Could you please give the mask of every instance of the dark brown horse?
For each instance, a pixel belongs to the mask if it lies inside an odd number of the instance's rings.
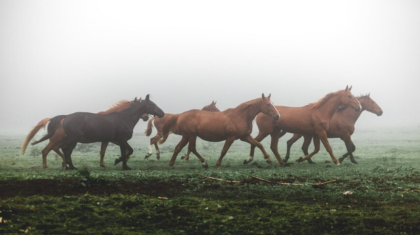
[[[268,163],[271,163],[270,157],[266,152],[261,144],[253,139],[250,135],[252,131],[252,122],[257,114],[261,112],[274,119],[279,119],[279,114],[270,100],[270,95],[266,98],[263,93],[262,98],[255,99],[241,104],[235,108],[231,109],[227,112],[210,112],[199,110],[191,110],[178,115],[174,116],[165,123],[163,130],[163,138],[160,143],[165,142],[169,134],[170,130],[176,129],[183,137],[176,147],[172,157],[169,163],[172,167],[178,154],[187,143],[189,143],[189,150],[195,154],[199,158],[202,163],[203,167],[207,168],[208,166],[203,157],[196,151],[196,138],[199,137],[204,140],[214,142],[225,141],[224,147],[216,164],[217,168],[221,168],[221,163],[223,158],[233,142],[237,139],[250,143],[259,147],[263,153]]]
[[[157,158],[159,161],[160,157],[160,151],[158,146],[158,142],[163,136],[163,127],[166,122],[167,121],[174,115],[179,115],[177,114],[173,114],[165,113],[165,116],[161,118],[157,117],[152,118],[148,121],[148,125],[146,130],[145,131],[146,136],[150,136],[152,132],[153,128],[153,122],[157,132],[157,134],[152,138],[150,140],[149,152],[146,154],[145,159],[149,158],[152,154],[152,147],[154,144],[156,151]],[[216,102],[212,101],[212,103],[203,107],[202,110],[206,111],[215,112],[220,112],[220,111],[216,106]],[[179,135],[181,134],[176,131],[176,130],[172,133]]]
[[[281,116],[280,120],[274,121],[269,117],[265,115],[258,115],[256,121],[257,125],[259,128],[259,133],[255,139],[257,141],[263,140],[266,136],[271,135],[271,149],[274,153],[281,166],[285,164],[281,158],[277,148],[281,130],[291,133],[299,133],[305,135],[310,135],[314,136],[315,151],[298,160],[300,162],[309,159],[319,151],[321,141],[329,153],[333,162],[337,165],[341,164],[335,157],[329,144],[326,132],[329,128],[329,122],[335,111],[340,105],[353,107],[358,112],[361,108],[359,101],[351,93],[351,88],[346,87],[346,89],[331,93],[328,94],[317,102],[301,107],[295,107],[275,106]],[[244,161],[245,164],[253,160],[255,146],[251,145],[250,159]]]
[[[128,156],[132,154],[133,150],[127,141],[132,137],[134,127],[142,116],[146,113],[156,115],[160,117],[164,116],[164,112],[149,99],[149,95],[147,95],[145,100],[141,102],[135,102],[125,109],[119,112],[114,112],[106,114],[96,114],[83,112],[79,112],[68,115],[60,121],[60,127],[54,134],[51,139],[53,139],[42,152],[47,153],[58,146],[62,149],[65,157],[65,162],[71,170],[76,168],[72,165],[71,154],[78,142],[84,143],[103,142],[111,142],[116,143],[120,146],[121,156],[123,163],[123,169],[126,170],[130,169],[127,165]],[[65,137],[60,139],[55,138],[56,134],[64,135],[59,132],[63,132]]]
[[[327,133],[328,138],[339,138],[344,141],[345,145],[346,145],[347,153],[343,155],[343,157],[339,158],[340,163],[349,155],[352,163],[357,164],[357,162],[354,158],[352,153],[354,152],[356,148],[351,139],[351,136],[354,132],[355,128],[355,124],[358,119],[364,110],[375,114],[380,117],[383,113],[382,109],[379,106],[374,100],[370,98],[370,94],[366,95],[357,97],[362,107],[360,111],[355,111],[344,106],[343,108],[340,107],[334,114],[330,121],[329,126]],[[298,139],[302,137],[302,134],[294,134],[292,138],[287,141],[287,153],[285,159],[286,163],[288,161],[290,154],[290,148]],[[306,135],[302,147],[305,156],[308,155],[308,148],[312,140],[312,136]],[[308,159],[308,163],[313,163],[311,159]]]
[[[45,128],[45,127],[49,122],[48,129],[48,133],[41,139],[32,143],[32,145],[36,144],[54,136],[54,139],[60,139],[66,137],[59,134],[64,135],[63,131],[58,131],[60,123],[67,115],[60,115],[53,118],[45,118],[38,123],[31,131],[27,136],[22,146],[21,154],[24,155],[27,147],[30,141],[37,133],[41,128]],[[118,112],[127,108],[135,102],[139,102],[142,100],[136,98],[132,101],[124,100],[118,102],[105,111],[100,112],[97,114],[105,114],[114,112]],[[101,146],[100,155],[100,166],[105,168],[106,166],[103,161],[107,146],[108,146],[109,142],[102,142]],[[63,160],[63,168],[66,167],[65,163],[65,159],[63,154],[60,150],[58,145],[54,150]],[[43,168],[48,168],[46,160],[47,154],[45,156],[43,153]],[[141,118],[143,121],[147,121],[149,118],[148,114],[144,114]],[[53,136],[57,130],[58,134]]]

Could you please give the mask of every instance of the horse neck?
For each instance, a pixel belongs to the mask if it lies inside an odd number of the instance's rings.
[[[260,106],[258,101],[257,101],[250,103],[248,102],[240,105],[231,111],[230,113],[244,120],[248,123],[252,123],[256,116],[260,111]]]
[[[139,104],[134,104],[129,107],[128,108],[121,111],[120,113],[124,115],[122,116],[125,116],[128,123],[134,128],[134,127],[145,112],[144,113],[145,107],[145,105],[141,103],[137,103]]]
[[[320,114],[329,120],[331,119],[331,118],[334,114],[336,110],[339,106],[340,105],[341,95],[339,94],[331,96],[324,104],[323,104],[317,107],[317,109],[321,111]]]
[[[350,121],[348,122],[356,123],[361,114],[364,110],[362,104],[362,109],[359,111],[354,110],[353,108],[347,107],[345,110],[341,111],[342,118],[343,118]]]

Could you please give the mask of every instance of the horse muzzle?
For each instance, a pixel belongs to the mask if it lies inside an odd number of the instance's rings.
[[[279,120],[280,116],[281,115],[276,115],[274,116],[273,117],[274,120]]]

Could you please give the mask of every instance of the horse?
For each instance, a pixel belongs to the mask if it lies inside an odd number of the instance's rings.
[[[351,91],[352,87],[348,88],[348,85],[344,90],[340,90],[336,92],[329,93],[318,101],[302,107],[297,107],[275,106],[281,116],[280,120],[273,121],[268,115],[257,115],[256,122],[259,129],[259,132],[255,139],[257,141],[261,141],[270,134],[271,136],[271,144],[270,146],[278,161],[281,165],[285,165],[285,163],[280,156],[277,147],[281,130],[292,133],[299,133],[305,135],[312,135],[314,139],[315,150],[311,154],[307,155],[303,158],[299,158],[297,162],[301,162],[310,158],[320,150],[320,139],[330,155],[331,159],[336,165],[340,165],[340,163],[335,157],[329,144],[326,132],[329,128],[329,122],[335,111],[340,105],[353,107],[357,112],[362,108],[357,98],[352,95]],[[250,155],[249,159],[244,161],[245,165],[253,160],[255,146],[251,145]]]
[[[59,127],[60,123],[67,115],[59,115],[52,118],[45,118],[40,121],[30,132],[27,136],[22,146],[21,154],[24,155],[27,147],[30,141],[37,133],[41,128],[45,128],[45,127],[49,122],[48,129],[48,133],[38,141],[33,141],[32,145],[39,143],[47,139],[52,138]],[[114,112],[118,112],[127,108],[134,102],[141,102],[141,98],[139,99],[136,98],[132,101],[122,100],[111,106],[108,110],[99,112],[98,114],[105,114]],[[108,146],[109,142],[102,142],[101,146],[100,155],[100,167],[106,168],[106,166],[103,161],[107,146]],[[66,167],[65,160],[63,153],[59,150],[59,146],[55,146],[57,147],[53,150],[63,159],[62,166],[64,168]],[[47,154],[43,155],[43,169],[48,168],[46,161]],[[141,118],[143,121],[147,121],[149,118],[148,114],[144,114]],[[65,137],[58,134],[53,138],[59,139]],[[64,134],[63,131],[59,133]]]
[[[162,138],[163,134],[162,135],[164,123],[165,124],[173,115],[178,115],[176,114],[172,114],[166,113],[164,117],[160,118],[156,117],[149,119],[148,123],[147,128],[144,133],[147,135],[145,136],[150,136],[152,132],[153,128],[153,122],[157,132],[157,134],[152,138],[150,140],[149,152],[146,154],[145,159],[149,158],[152,154],[152,147],[154,144],[156,151],[157,158],[159,161],[160,157],[160,151],[158,145],[158,141]],[[203,107],[202,110],[206,111],[215,112],[220,112],[220,111],[216,106],[216,102],[212,101],[212,103]],[[179,135],[181,134],[176,131],[176,130],[172,133]]]
[[[328,138],[339,138],[344,141],[347,151],[339,160],[340,164],[346,157],[350,156],[351,163],[357,164],[357,162],[354,158],[352,153],[354,152],[356,148],[351,139],[351,136],[354,132],[355,128],[355,124],[364,110],[375,114],[380,117],[383,113],[383,112],[379,105],[371,98],[370,93],[367,95],[363,95],[357,97],[361,105],[361,110],[357,112],[344,106],[339,107],[332,117],[329,124],[330,124],[327,133]],[[302,137],[302,134],[294,134],[292,138],[287,141],[287,153],[285,158],[285,162],[287,162],[289,158],[290,154],[290,148],[298,139]],[[302,146],[302,151],[304,152],[305,156],[308,155],[308,148],[312,140],[312,136],[305,135],[304,142]],[[306,160],[311,164],[315,163],[310,159]]]
[[[208,168],[206,161],[196,150],[196,138],[199,137],[204,140],[212,142],[216,142],[225,141],[221,154],[215,166],[220,169],[222,160],[233,142],[237,139],[250,143],[259,147],[265,156],[267,163],[271,163],[271,159],[264,149],[262,145],[251,137],[252,127],[252,122],[257,114],[261,112],[276,120],[279,119],[280,115],[270,100],[271,94],[266,98],[262,93],[262,97],[245,102],[227,112],[210,112],[199,110],[191,110],[172,117],[166,122],[163,128],[163,139],[159,141],[164,144],[169,134],[170,130],[177,129],[182,136],[182,139],[177,145],[168,166],[173,166],[176,158],[178,154],[187,143],[189,143],[189,151],[193,152],[200,160],[204,168]]]
[[[60,127],[56,133],[51,137],[55,141],[51,141],[43,151],[43,154],[48,152],[52,149],[56,148],[56,146],[60,146],[65,156],[65,162],[69,167],[71,169],[75,169],[71,159],[71,155],[78,142],[84,143],[103,142],[111,142],[119,144],[121,153],[121,157],[123,160],[123,170],[127,170],[131,169],[127,164],[128,156],[132,154],[133,150],[127,141],[132,137],[134,127],[145,112],[146,113],[163,117],[164,113],[158,106],[149,99],[149,95],[147,95],[145,100],[141,102],[135,102],[125,109],[119,112],[115,112],[104,114],[98,114],[83,112],[78,112],[68,115],[60,121]],[[60,139],[54,137],[61,132],[63,132],[65,137]]]

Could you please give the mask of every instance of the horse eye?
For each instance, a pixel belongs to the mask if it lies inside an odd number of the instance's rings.
[[[267,106],[270,106],[270,104],[267,104]]]

